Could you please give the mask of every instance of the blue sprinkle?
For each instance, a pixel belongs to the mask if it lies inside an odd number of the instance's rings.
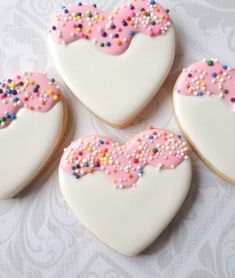
[[[216,78],[217,77],[217,73],[215,71],[213,74],[212,72],[212,77]]]
[[[81,178],[80,177],[77,173],[73,172],[72,171],[72,175],[77,179]]]
[[[148,135],[150,136],[147,138],[152,139],[154,138],[153,135]]]
[[[55,78],[52,77],[50,80],[53,84],[55,82]]]
[[[85,162],[84,165],[84,167],[89,167],[89,166],[88,162]]]
[[[68,14],[69,13],[68,9],[65,8],[64,11],[65,14]]]
[[[130,31],[130,35],[133,36],[135,35],[135,32],[134,31]]]
[[[11,119],[11,115],[9,114],[7,114],[6,117],[7,119]]]
[[[99,141],[99,145],[100,143],[101,145],[105,143],[104,142],[101,138]]]
[[[139,174],[143,175],[144,173],[144,171],[141,167],[139,170]]]
[[[156,1],[155,0],[151,0],[150,3],[151,5],[155,5],[156,3]]]
[[[203,96],[204,94],[204,93],[200,91],[198,92],[197,93],[198,96]]]
[[[227,65],[224,65],[223,68],[225,70],[229,69],[228,68]]]
[[[7,94],[12,94],[12,90],[10,89],[8,89],[7,92]]]
[[[16,115],[14,113],[12,116],[11,114],[11,119],[14,120],[16,120]]]
[[[82,3],[80,2],[78,2],[78,6],[82,6]]]
[[[11,83],[13,81],[10,79],[8,79],[8,83]]]
[[[110,47],[112,45],[110,44],[112,43],[108,42],[107,41],[106,46]]]
[[[13,101],[16,102],[18,102],[20,99],[17,97],[15,97]]]

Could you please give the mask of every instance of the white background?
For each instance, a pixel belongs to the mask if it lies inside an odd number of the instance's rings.
[[[48,277],[87,277],[92,278],[101,277],[108,278],[131,277],[140,278],[164,277],[210,278],[214,277],[225,278],[235,277],[235,186],[227,183],[215,175],[193,153],[194,171],[192,190],[179,214],[155,243],[141,255],[134,258],[127,258],[117,254],[99,242],[81,226],[65,203],[58,186],[57,169],[59,158],[65,145],[78,136],[93,134],[103,134],[122,143],[129,137],[151,125],[170,129],[177,131],[172,111],[171,95],[175,80],[183,67],[205,57],[219,58],[222,62],[233,66],[235,62],[235,0],[161,0],[162,4],[169,9],[178,33],[178,45],[176,58],[171,74],[158,94],[147,108],[132,125],[123,130],[114,129],[99,121],[88,111],[62,86],[67,97],[72,111],[69,127],[64,144],[51,164],[40,177],[22,194],[14,200],[0,201],[0,278],[27,277],[33,278]],[[31,70],[46,70],[55,73],[47,48],[47,30],[53,16],[62,4],[67,4],[73,1],[47,0],[0,0],[0,76],[7,77],[18,71]],[[98,7],[111,11],[113,7],[121,1],[109,0],[98,0]],[[92,4],[91,0],[86,2]],[[9,163],[9,174],[11,169]]]

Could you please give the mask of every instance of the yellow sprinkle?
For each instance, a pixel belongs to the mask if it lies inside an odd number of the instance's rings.
[[[53,91],[52,90],[48,90],[48,95],[53,95]]]
[[[99,16],[100,21],[101,20],[104,20],[104,16]]]
[[[82,32],[82,29],[81,28],[77,28],[78,33],[79,32]]]
[[[10,85],[11,88],[15,88],[17,84],[14,82],[13,81]]]
[[[58,99],[59,99],[57,95],[56,95],[53,97],[54,101],[58,101]]]
[[[122,45],[122,41],[120,40],[118,40],[117,43],[118,46],[121,46]]]
[[[77,16],[76,19],[79,20],[81,19],[81,16]]]
[[[201,82],[201,86],[204,87],[206,87],[206,83],[205,82]]]
[[[92,152],[92,148],[91,147],[87,147],[86,150],[88,152]]]
[[[87,33],[91,33],[92,31],[89,27],[87,30]]]

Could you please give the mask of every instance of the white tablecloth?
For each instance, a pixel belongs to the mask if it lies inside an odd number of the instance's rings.
[[[171,95],[174,83],[182,68],[197,60],[204,58],[217,57],[222,61],[232,66],[235,62],[235,0],[160,0],[162,4],[169,9],[176,26],[178,37],[177,55],[170,75],[158,94],[147,108],[132,125],[122,130],[114,129],[101,122],[79,103],[63,85],[62,86],[70,104],[72,117],[67,137],[56,158],[42,175],[22,194],[18,198],[7,201],[0,201],[0,278],[19,277],[37,278],[44,277],[101,277],[108,278],[123,277],[148,278],[152,277],[223,278],[235,277],[235,186],[229,184],[214,174],[193,153],[194,173],[192,189],[183,207],[174,220],[156,242],[140,256],[129,258],[120,255],[111,250],[95,239],[76,219],[63,199],[58,185],[57,170],[58,163],[63,147],[78,136],[92,134],[103,134],[122,143],[129,137],[151,125],[178,131],[173,117]],[[34,69],[55,72],[47,49],[48,27],[55,12],[64,3],[60,0],[0,0],[0,76],[5,77],[15,72]],[[111,10],[118,1],[97,0],[98,7]],[[65,5],[73,1],[65,0]]]

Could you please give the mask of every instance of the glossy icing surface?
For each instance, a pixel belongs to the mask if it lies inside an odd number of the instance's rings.
[[[176,92],[188,96],[197,96],[201,97],[205,96],[216,95],[228,103],[231,107],[235,108],[235,70],[228,66],[219,62],[217,59],[213,59],[207,60],[200,61],[196,63],[185,69],[178,79],[176,86]]]
[[[0,81],[0,129],[7,127],[12,121],[17,119],[17,113],[20,109],[25,108],[32,111],[41,112],[47,112],[51,110],[54,106],[60,99],[60,93],[58,88],[55,84],[55,78],[48,78],[46,74],[34,72],[29,73],[19,74],[12,78],[4,79]]]
[[[235,183],[235,153],[232,151],[235,147],[235,108],[235,92],[235,70],[221,63],[216,59],[200,61],[186,68],[179,77],[175,86],[174,99],[175,112],[179,123],[183,131],[207,165],[218,174],[227,180]]]
[[[0,145],[5,147],[1,147],[0,168],[0,198],[9,198],[14,196],[24,188],[39,172],[45,164],[54,150],[61,135],[63,128],[64,110],[62,101],[59,101],[52,109],[45,113],[36,112],[24,108],[19,111],[17,115],[18,117],[17,121],[12,122],[9,126],[0,131]]]
[[[64,47],[50,39],[50,50],[56,67],[66,84],[80,101],[96,115],[107,122],[115,126],[123,126],[129,121],[133,119],[151,100],[157,92],[167,76],[174,60],[175,48],[175,31],[173,26],[171,26],[165,35],[152,38],[142,34],[137,34],[134,38],[127,51],[118,56],[108,55],[86,40],[79,40]]]
[[[152,166],[145,167],[145,174],[143,178],[138,179],[136,187],[129,188],[128,190],[119,190],[115,188],[105,174],[101,172],[96,172],[91,175],[87,175],[78,180],[67,174],[60,166],[59,173],[59,179],[62,192],[69,205],[82,224],[94,234],[98,238],[114,250],[124,255],[131,256],[137,255],[152,243],[166,227],[176,214],[184,201],[190,187],[192,171],[190,159],[182,162],[179,166],[174,169],[166,169],[162,171],[158,171]]]
[[[54,23],[50,29],[53,39],[60,44],[69,44],[78,40],[81,39],[91,40],[94,44],[105,52],[112,55],[119,55],[124,53],[128,48],[134,36],[139,33],[152,37],[163,35],[166,33],[171,23],[167,11],[154,0],[135,0],[126,3],[111,14],[100,10],[96,8],[96,5],[90,6],[83,5],[80,3],[69,6],[68,8],[64,7],[62,13],[58,14]]]
[[[229,108],[228,104],[220,99],[219,96],[191,97],[176,93],[174,95],[174,103],[176,115],[180,125],[184,131],[185,135],[188,137],[195,147],[203,157],[207,164],[211,165],[216,171],[218,173],[228,179],[230,182],[235,181],[235,152],[232,151],[235,147],[235,111]]]
[[[77,179],[79,179],[88,174],[92,174],[97,171],[101,172],[107,175],[114,185],[121,188],[127,188],[133,186],[139,178],[144,176],[145,167],[148,165],[152,166],[159,170],[169,169],[173,169],[176,167],[186,159],[188,159],[188,149],[181,137],[165,130],[157,129],[152,128],[143,132],[136,137],[128,141],[125,145],[121,146],[107,138],[99,136],[94,136],[81,138],[74,142],[66,149],[61,161],[60,167],[67,173]]]

